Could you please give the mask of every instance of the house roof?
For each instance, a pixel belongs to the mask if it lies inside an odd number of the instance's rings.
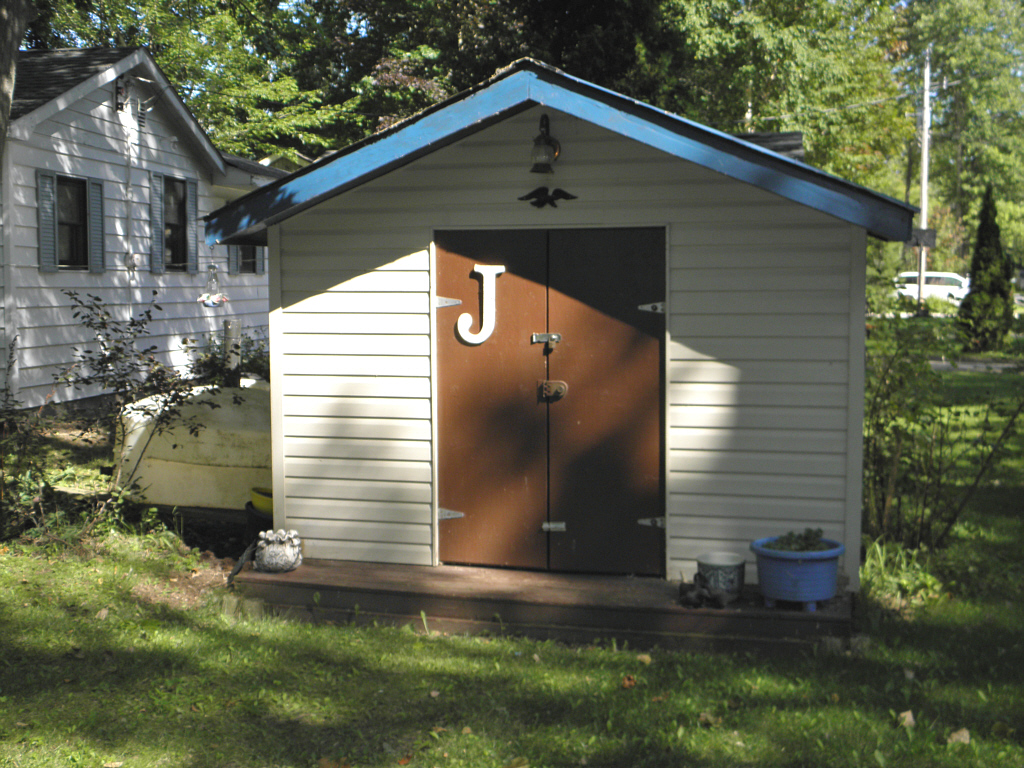
[[[146,49],[142,48],[93,48],[19,51],[11,113],[10,136],[22,140],[29,139],[38,125],[96,89],[105,86],[124,74],[133,74],[148,81],[157,94],[156,99],[166,107],[180,134],[195,145],[201,158],[218,172],[224,173],[225,165],[222,157]]]
[[[265,243],[267,227],[536,105],[545,105],[606,128],[631,139],[865,228],[870,234],[886,240],[905,241],[910,237],[912,220],[916,208],[824,172],[746,140],[732,136],[608,90],[531,59],[521,59],[483,83],[435,105],[383,131],[224,206],[206,217],[206,242]]]

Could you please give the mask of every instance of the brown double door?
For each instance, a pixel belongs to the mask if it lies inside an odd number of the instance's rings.
[[[664,520],[663,419],[664,316],[647,305],[665,301],[663,229],[602,229],[590,230],[441,231],[436,233],[437,278],[438,312],[440,559],[444,562],[575,572],[664,575]],[[487,334],[489,312],[494,329]]]

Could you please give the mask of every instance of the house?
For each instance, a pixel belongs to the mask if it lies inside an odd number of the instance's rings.
[[[463,564],[567,572],[692,577],[697,556],[711,549],[749,555],[749,542],[759,537],[815,526],[846,545],[845,577],[856,589],[860,540],[866,237],[907,240],[914,208],[781,155],[600,88],[534,61],[524,59],[462,94],[215,211],[207,219],[207,242],[269,245],[274,526],[298,530],[309,558],[420,565]]]
[[[156,311],[149,330],[165,361],[181,366],[187,362],[183,339],[200,341],[222,328],[224,319],[237,319],[243,329],[264,331],[267,323],[267,279],[261,247],[207,247],[198,233],[198,220],[211,210],[285,173],[219,151],[195,120],[146,50],[140,48],[20,51],[8,139],[0,176],[0,320],[4,346],[17,337],[17,364],[10,372],[11,392],[27,407],[91,394],[54,386],[54,373],[74,362],[72,348],[95,341],[73,318],[65,290],[98,296],[117,315],[127,320],[156,295],[162,311]],[[218,306],[206,306],[197,300],[213,282],[228,301]]]

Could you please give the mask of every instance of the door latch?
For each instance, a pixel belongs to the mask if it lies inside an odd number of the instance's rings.
[[[565,381],[553,380],[540,381],[540,395],[542,400],[549,402],[554,402],[565,397],[568,389],[568,385]]]
[[[544,343],[545,345],[545,353],[550,353],[556,344],[562,341],[561,333],[533,333],[531,336],[531,344]]]

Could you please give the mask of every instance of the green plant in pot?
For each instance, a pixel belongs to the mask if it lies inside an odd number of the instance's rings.
[[[755,540],[750,546],[757,559],[758,581],[767,607],[774,607],[777,601],[800,602],[806,611],[815,611],[818,602],[830,599],[835,596],[838,576],[838,559],[846,550],[840,542],[824,538],[821,529],[807,529],[802,532],[792,531],[784,535]]]

